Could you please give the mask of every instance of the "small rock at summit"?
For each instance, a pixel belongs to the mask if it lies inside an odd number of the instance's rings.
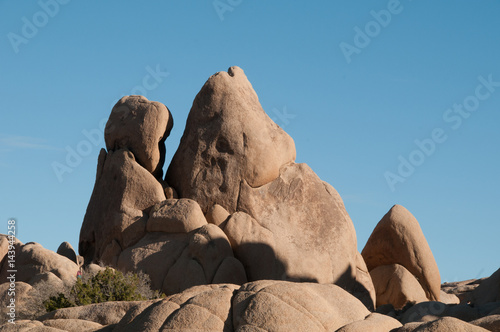
[[[390,210],[381,220],[377,225],[370,236],[362,252],[362,255],[370,271],[379,266],[384,265],[398,264],[404,267],[417,278],[425,292],[428,300],[439,300],[441,287],[439,270],[431,250],[428,244],[417,220],[407,209],[399,205],[395,205]]]
[[[73,248],[69,242],[64,242],[58,247],[57,252],[58,254],[67,258],[78,264],[77,256]]]
[[[242,69],[238,67],[230,67],[227,72],[220,72],[211,76],[204,85],[194,100],[179,147],[174,156],[167,172],[166,181],[175,188],[180,197],[193,199],[199,203],[204,213],[216,203],[231,213],[236,211],[240,183],[244,180],[250,187],[258,187],[270,182],[278,177],[280,168],[285,164],[294,161],[296,155],[294,142],[291,137],[272,121],[262,108],[256,94]]]
[[[113,108],[105,128],[105,139],[107,151],[122,149],[128,149],[133,153],[137,162],[158,178],[162,178],[162,169],[165,158],[165,148],[164,141],[168,137],[173,126],[173,119],[167,107],[161,103],[150,101],[143,96],[132,95],[121,98]]]

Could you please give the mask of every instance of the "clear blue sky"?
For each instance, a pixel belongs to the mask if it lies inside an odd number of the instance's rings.
[[[143,90],[148,99],[165,103],[174,115],[174,128],[167,142],[167,164],[177,148],[193,98],[210,75],[234,65],[242,67],[259,95],[263,108],[295,139],[298,162],[304,162],[339,191],[356,228],[360,251],[378,221],[395,203],[407,207],[419,221],[437,261],[443,282],[487,276],[500,267],[500,215],[498,206],[500,197],[500,82],[500,2],[492,0],[474,1],[373,1],[361,3],[350,1],[196,1],[62,1],[57,9],[50,0],[28,1],[4,0],[0,2],[0,227],[5,234],[9,217],[16,217],[20,241],[35,241],[54,251],[65,240],[77,248],[80,228],[93,187],[98,153],[104,141],[90,142],[83,132],[97,131],[119,97]],[[71,168],[58,179],[53,168],[55,162]],[[67,164],[68,149],[80,150],[80,159]],[[415,141],[425,142],[421,149]]]

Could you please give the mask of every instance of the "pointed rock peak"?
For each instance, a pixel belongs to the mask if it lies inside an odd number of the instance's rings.
[[[403,266],[418,279],[424,290],[429,300],[439,300],[440,296],[440,275],[439,270],[431,250],[417,220],[407,209],[400,205],[394,205],[384,217],[380,221],[375,228],[368,240],[362,252],[362,255],[370,271],[379,266],[385,265],[398,264]]]
[[[216,203],[220,204],[230,212],[235,212],[240,184],[243,180],[253,187],[259,187],[276,179],[279,175],[279,169],[284,165],[295,160],[295,146],[293,141],[263,110],[256,94],[242,69],[232,66],[227,72],[220,72],[210,77],[195,98],[186,123],[186,127],[180,144],[167,173],[166,181],[178,191],[180,197],[190,198],[199,202],[204,212]]]
[[[405,216],[410,217],[411,215],[411,218],[416,220],[414,216],[411,213],[411,212],[401,205],[396,204],[391,207],[392,208],[388,211],[387,215],[393,216],[397,219],[398,218],[404,218]],[[389,218],[389,220],[393,220],[395,218]]]

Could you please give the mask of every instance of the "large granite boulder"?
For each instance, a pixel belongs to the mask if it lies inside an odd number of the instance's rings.
[[[382,314],[376,313],[371,313],[363,320],[357,321],[349,324],[336,331],[339,332],[384,332],[391,331],[398,328],[402,326],[400,322],[394,318]]]
[[[242,182],[240,191],[238,209],[254,218],[264,234],[261,240],[243,241],[238,245],[258,247],[252,249],[267,252],[272,251],[277,259],[273,270],[259,269],[262,279],[276,279],[297,280],[324,283],[336,283],[347,286],[352,286],[356,276],[356,258],[357,254],[355,230],[340,197],[333,187],[320,180],[318,176],[305,164],[290,164],[281,168],[279,177],[270,183],[254,189],[246,183]],[[234,238],[233,234],[238,227],[244,227],[242,222],[230,228],[231,218],[224,229],[229,238]],[[251,276],[253,274],[252,262],[245,262]],[[259,247],[259,243],[265,244]]]
[[[243,262],[249,281],[268,279],[337,283],[352,290],[356,285],[357,263],[356,235],[352,222],[339,195],[333,187],[325,183],[305,164],[295,164],[295,147],[292,139],[268,117],[260,105],[257,96],[242,70],[232,66],[227,72],[220,72],[209,78],[195,99],[187,120],[184,134],[167,172],[166,181],[175,188],[180,197],[197,201],[209,220],[223,229],[230,241],[236,258]]]
[[[406,209],[399,205],[395,205],[390,210],[381,220],[377,225],[368,240],[362,252],[362,255],[370,271],[379,266],[384,265],[398,264],[406,268],[409,272],[415,276],[422,286],[428,299],[440,301],[440,274],[435,259],[416,218]]]
[[[364,319],[370,313],[360,301],[338,286],[278,281],[259,281],[240,286],[225,284],[196,286],[151,304],[147,307],[129,311],[115,329],[121,331],[199,330],[209,331],[333,331],[352,322]]]
[[[241,284],[247,281],[243,266],[234,256],[227,238],[220,228],[207,222],[198,203],[189,199],[172,199],[166,200],[162,184],[150,173],[135,161],[134,155],[126,149],[101,153],[96,185],[85,217],[80,236],[80,253],[85,256],[87,262],[101,262],[126,272],[136,272],[141,271],[149,275],[153,288],[171,295],[192,286],[216,282],[227,282]]]
[[[188,233],[174,233],[154,232],[148,233],[136,244],[126,249],[120,254],[116,265],[120,270],[133,272],[142,271],[150,276],[152,288],[162,291],[166,294],[173,294],[181,292],[189,287],[214,283],[227,283],[242,284],[248,281],[242,264],[234,257],[227,237],[216,225],[208,224],[202,227]]]
[[[324,285],[313,283],[299,283],[279,281],[264,280],[243,285],[233,298],[233,319],[234,329],[240,331],[334,331],[343,326],[355,321],[364,319],[369,313],[365,306],[357,299],[339,286],[333,285]]]
[[[78,269],[78,265],[71,260],[52,251],[45,248],[37,243],[31,242],[24,244],[18,241],[16,245],[15,266],[15,280],[18,282],[24,282],[33,285],[44,278],[49,276],[55,277],[61,282],[66,285],[72,285],[76,280]],[[0,281],[7,282],[7,278],[11,273],[7,272],[13,268],[4,263],[0,272]]]
[[[174,199],[172,193],[167,200],[165,193],[176,192],[161,179],[161,169],[165,155],[164,141],[172,127],[172,118],[167,108],[162,103],[150,102],[142,96],[128,96],[121,99],[114,107],[107,123],[105,135],[108,152],[101,150],[99,158],[95,185],[80,233],[79,251],[85,258],[86,263],[102,263],[119,269],[124,272],[143,272],[149,275],[153,288],[171,295],[193,286],[218,282],[241,284],[247,281],[244,267],[234,256],[227,237],[220,228],[207,222],[199,204],[191,199]]]
[[[487,316],[471,321],[470,324],[478,326],[488,330],[489,331],[500,331],[500,314],[495,314],[497,315],[491,315]]]
[[[193,230],[195,230],[207,224],[205,217],[199,205],[195,201],[188,199],[169,199],[155,205],[150,212],[146,227],[147,232],[183,233],[187,233]]]
[[[165,158],[165,146],[164,141],[168,137],[173,126],[173,119],[167,107],[162,103],[150,101],[143,96],[137,96],[134,95],[121,98],[113,108],[105,128],[104,135],[107,150],[112,151],[123,149],[128,149],[133,153],[138,163],[151,173],[157,178],[161,178],[163,173],[162,169]]]
[[[95,186],[88,206],[80,232],[79,253],[84,257],[87,264],[93,261],[101,261],[107,264],[113,264],[113,261],[122,250],[138,242],[146,233],[146,225],[148,217],[148,209],[166,199],[162,185],[151,173],[137,162],[133,153],[125,149],[106,152],[102,149],[99,157]]]
[[[203,331],[232,331],[231,302],[234,291],[239,287],[231,284],[221,284],[217,285],[204,285],[191,288],[179,294],[173,295],[162,300],[154,303],[145,308],[139,308],[128,313],[116,327],[116,331],[156,331],[165,330],[186,331],[190,330]]]
[[[276,179],[282,166],[295,160],[295,146],[293,140],[277,125],[269,117],[261,107],[257,95],[241,69],[237,67],[230,67],[227,72],[220,72],[211,76],[196,97],[194,101],[186,123],[186,127],[178,149],[174,156],[167,172],[166,181],[175,188],[180,197],[190,198],[198,202],[204,212],[217,203],[232,213],[237,211],[240,184],[243,180],[252,187],[259,187]]]
[[[376,307],[376,292],[374,284],[371,276],[365,263],[363,258],[358,251],[356,254],[356,277],[355,286],[350,292],[362,302],[363,302],[370,311],[374,311]]]
[[[435,331],[444,332],[487,332],[488,330],[468,323],[456,318],[450,317],[444,317],[429,322],[409,324],[405,325],[399,329],[391,330],[394,332],[437,332]]]
[[[398,264],[393,264],[389,265],[381,265],[370,271],[370,274],[376,290],[376,307],[387,304],[392,304],[397,309],[401,309],[409,302],[417,303],[426,301],[428,300],[422,287],[416,278],[405,268]]]
[[[73,248],[70,243],[65,241],[66,242],[61,243],[56,252],[60,255],[65,257],[69,259],[75,263],[75,264],[79,264],[77,256]]]

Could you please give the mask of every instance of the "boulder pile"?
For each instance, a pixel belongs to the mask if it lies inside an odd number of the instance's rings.
[[[109,302],[56,310],[31,320],[18,320],[15,329],[53,331],[150,331],[173,330],[226,331],[436,331],[496,331],[500,325],[500,272],[466,290],[459,285],[441,285],[438,266],[416,218],[404,207],[396,205],[379,221],[361,253],[357,251],[356,232],[340,195],[331,185],[321,180],[308,165],[295,163],[296,151],[293,139],[266,114],[242,69],[233,67],[209,77],[194,100],[180,144],[164,176],[165,142],[173,126],[172,114],[166,106],[139,96],[125,96],[113,107],[105,129],[106,149],[101,150],[98,158],[95,184],[80,231],[79,256],[66,241],[55,254],[35,243],[16,243],[18,272],[16,282],[18,292],[26,294],[42,281],[54,289],[73,284],[80,268],[99,270],[98,264],[126,272],[142,272],[149,276],[152,288],[166,294],[165,298],[145,301]],[[7,237],[0,237],[1,281],[7,278],[6,256],[8,249]],[[0,285],[0,297],[5,301],[9,283]],[[7,323],[0,328],[7,331],[14,328]]]
[[[354,227],[339,195],[334,188],[322,181],[307,165],[294,163],[296,153],[293,139],[271,120],[262,108],[255,92],[242,70],[232,66],[227,72],[221,72],[210,77],[196,97],[188,117],[184,134],[163,180],[161,174],[165,154],[164,141],[172,127],[171,114],[165,106],[140,96],[128,96],[121,99],[112,110],[105,132],[107,151],[103,149],[99,157],[96,182],[80,233],[79,252],[87,262],[98,262],[126,271],[142,271],[151,277],[153,286],[168,295],[177,293],[193,286],[217,283],[243,284],[248,281],[271,280],[304,281],[325,284],[337,284],[350,290],[357,288],[357,245]],[[370,284],[365,288],[374,289]]]

